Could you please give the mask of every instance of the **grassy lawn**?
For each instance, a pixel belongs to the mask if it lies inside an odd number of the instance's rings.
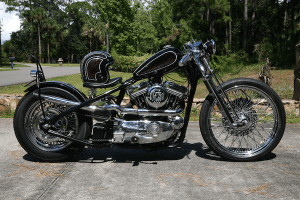
[[[62,66],[65,67],[78,67],[81,65],[78,63],[69,63],[71,64],[67,63],[63,63]],[[58,64],[54,63],[55,64],[51,63],[42,63],[41,66],[46,66],[55,67],[59,67],[59,64],[57,63]]]
[[[63,67],[80,67],[80,63],[63,63]],[[41,63],[42,68],[44,66],[56,67],[59,67],[59,64],[57,63]],[[22,63],[22,64],[20,63],[21,66],[25,66],[26,68],[26,65],[21,65],[24,64],[36,64],[34,63]]]
[[[273,81],[271,86],[279,95],[283,99],[291,99],[293,94],[293,80],[294,74],[293,70],[273,70],[271,72],[273,77]],[[259,65],[254,65],[256,66],[251,66],[246,69],[239,72],[234,73],[230,73],[221,75],[223,81],[235,78],[244,77],[257,79],[259,70]],[[87,95],[88,93],[88,89],[83,87],[80,73],[72,75],[64,76],[48,79],[46,81],[60,81],[68,83],[74,86],[80,90]],[[184,71],[176,71],[171,73],[164,77],[163,81],[169,80],[181,85],[188,86],[188,82],[184,75]],[[10,86],[0,87],[0,94],[24,94],[25,89],[24,84],[19,84]],[[204,98],[207,96],[208,92],[203,82],[200,80],[196,91],[195,98]],[[110,71],[111,78],[118,77],[122,77],[123,81],[131,77],[133,73],[129,73]],[[292,113],[287,113],[287,123],[300,123],[300,117]],[[191,117],[190,121],[198,121],[200,112],[199,110],[192,110]],[[107,89],[98,89],[97,95],[109,90]],[[8,112],[7,116],[10,117],[11,116]],[[114,95],[118,95],[117,91]]]
[[[11,63],[2,63],[0,66],[0,72],[3,71],[14,71],[19,69],[17,69],[15,68],[22,67],[28,67],[28,66],[20,64],[13,64],[13,70],[11,67]]]

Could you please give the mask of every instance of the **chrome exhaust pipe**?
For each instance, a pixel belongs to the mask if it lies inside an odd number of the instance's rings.
[[[173,116],[181,114],[183,111],[182,109],[172,110],[156,110],[138,109],[128,108],[124,108],[118,105],[114,104],[109,104],[111,105],[107,105],[105,108],[110,111],[113,110],[119,113],[120,114],[131,114],[136,115],[153,116]]]
[[[49,102],[58,104],[68,106],[77,106],[81,104],[81,102],[77,102],[62,98],[58,97],[52,96],[41,94],[40,95],[41,99],[46,101]],[[88,112],[94,113],[96,111],[101,109],[102,110],[100,107],[92,105],[93,106],[88,106],[80,108],[83,110],[90,111]],[[33,95],[37,97],[38,98],[39,96],[37,92],[33,92]]]
[[[135,115],[154,116],[173,116],[181,114],[183,111],[182,109],[172,110],[153,110],[141,109],[125,108],[120,106],[116,104],[111,104],[104,107],[94,106],[94,105],[82,107],[81,109],[84,110],[94,113],[98,111],[115,111],[119,113],[120,114],[131,114]],[[77,106],[81,104],[81,102],[76,102],[58,97],[41,94],[40,97],[44,100],[48,102],[59,104],[67,106]],[[33,92],[34,96],[39,97],[38,92]]]

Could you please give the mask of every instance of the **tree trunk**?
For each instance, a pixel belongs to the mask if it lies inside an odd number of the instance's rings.
[[[48,59],[48,63],[52,62],[50,60],[50,43],[49,45],[50,41],[48,40],[50,40],[48,37],[47,42],[47,49]]]
[[[247,15],[248,11],[247,9],[248,7],[248,0],[244,0],[244,25],[243,40],[243,48],[246,53],[248,51],[246,51],[247,49],[247,28],[248,14]]]
[[[109,35],[108,28],[105,30],[107,30],[106,35],[106,50],[108,54],[109,52]]]
[[[215,14],[211,13],[211,35],[214,36],[215,34],[215,26],[214,19],[214,15]]]
[[[232,29],[231,20],[229,22],[229,44],[230,48],[228,49],[231,49],[232,41]],[[230,2],[229,17],[231,18],[231,0]]]
[[[294,90],[293,99],[299,101],[300,99],[300,42],[297,46],[296,44],[296,66],[294,72]]]
[[[256,4],[256,0],[252,0],[252,12],[251,27],[251,39],[255,38],[254,37],[255,27],[255,18]]]
[[[228,48],[229,44],[228,43],[229,39],[228,38],[228,34],[227,21],[225,23],[226,30],[225,28],[226,40],[226,53],[227,57],[229,57],[229,53]]]
[[[294,34],[294,30],[295,26],[294,22],[295,20],[294,21],[295,15],[295,7],[294,9],[295,5],[295,2],[294,4],[295,0],[292,0],[290,1],[291,5],[291,24],[292,36]]]
[[[283,26],[285,31],[286,26],[287,16],[287,0],[285,0],[284,3],[285,7],[284,18]]]
[[[56,47],[55,45],[56,51],[56,61],[54,62],[58,62],[58,41],[56,37]]]
[[[38,22],[38,34],[39,48],[39,61],[41,62],[42,61],[41,54],[41,42],[40,29],[40,25]]]
[[[209,35],[211,35],[211,29],[212,29],[211,25],[210,14],[210,10],[208,5],[207,8],[207,21],[209,25]]]
[[[89,38],[90,40],[90,54],[92,50],[91,51],[92,45],[91,38]]]

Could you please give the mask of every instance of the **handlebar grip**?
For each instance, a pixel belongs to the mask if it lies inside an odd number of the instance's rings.
[[[189,53],[184,56],[183,57],[179,62],[179,64],[177,65],[181,66],[184,66],[189,60],[190,62],[191,57],[190,59],[190,53]]]

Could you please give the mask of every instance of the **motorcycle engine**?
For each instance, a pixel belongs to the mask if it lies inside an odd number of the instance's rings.
[[[127,89],[127,93],[130,97],[131,101],[140,108],[149,109],[149,110],[154,109],[175,109],[180,108],[184,109],[184,100],[187,98],[188,90],[187,88],[181,85],[176,84],[172,81],[168,81],[158,84],[160,83],[151,84],[148,80],[132,86]]]
[[[114,127],[113,139],[113,143],[131,143],[146,144],[162,142],[172,138],[179,134],[184,122],[182,117],[178,115],[176,116],[158,116],[160,115],[150,116],[134,115],[126,114],[120,119],[116,119],[118,124],[118,125]],[[141,109],[153,110],[184,109],[185,105],[184,101],[187,97],[188,93],[188,89],[186,87],[173,83],[175,82],[168,81],[161,83],[150,84],[152,83],[145,81],[128,88],[127,93],[130,97],[131,102]]]

